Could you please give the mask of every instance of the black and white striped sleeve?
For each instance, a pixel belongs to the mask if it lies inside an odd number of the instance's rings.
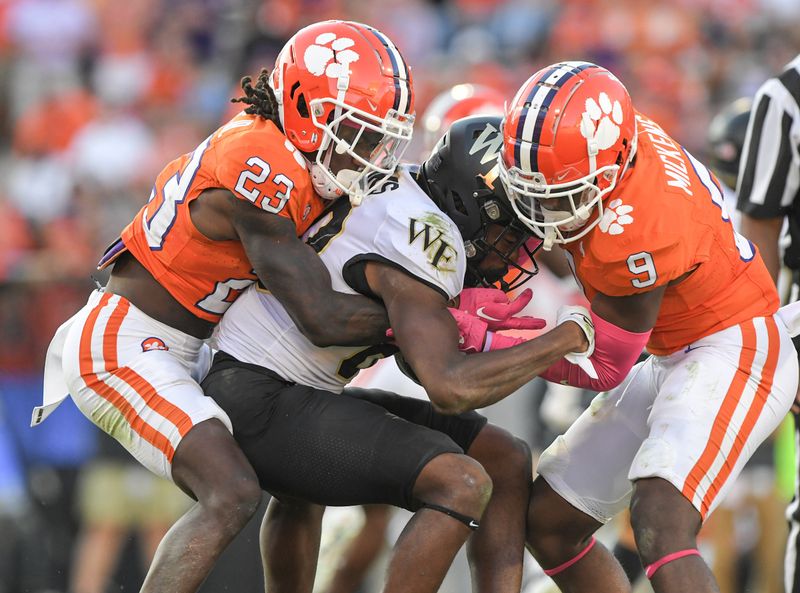
[[[737,208],[745,214],[758,219],[783,217],[798,198],[800,186],[800,55],[790,62],[780,75],[765,82],[757,92],[750,116],[740,163],[737,193],[738,197]]]

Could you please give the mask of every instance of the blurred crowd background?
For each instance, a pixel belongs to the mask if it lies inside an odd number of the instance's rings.
[[[491,86],[511,98],[522,81],[544,65],[566,59],[592,60],[614,71],[627,86],[638,109],[652,117],[697,156],[705,155],[707,123],[720,107],[738,96],[751,96],[759,85],[800,51],[800,1],[789,0],[299,0],[0,0],[0,534],[0,593],[23,591],[66,591],[94,593],[91,573],[77,591],[74,563],[83,543],[107,551],[128,545],[112,528],[88,543],[79,536],[103,501],[90,502],[93,483],[85,468],[125,456],[70,405],[62,406],[50,421],[34,430],[28,428],[30,410],[40,398],[42,364],[48,342],[57,326],[85,303],[97,259],[147,198],[158,170],[170,159],[193,148],[237,110],[227,100],[239,95],[239,79],[273,64],[277,51],[296,30],[317,19],[344,18],[366,22],[386,32],[402,51],[414,74],[418,115],[436,94],[456,83],[469,82]],[[155,530],[140,537],[145,557],[172,516],[165,512],[148,525]],[[123,477],[140,492],[147,477],[128,472]],[[421,152],[419,139],[407,156],[415,160]]]

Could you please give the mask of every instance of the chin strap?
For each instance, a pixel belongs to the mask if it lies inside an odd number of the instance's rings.
[[[543,240],[542,247],[543,251],[550,251],[554,244],[556,236],[556,230],[552,227],[547,227],[545,231],[545,236]]]
[[[359,176],[358,172],[351,170],[345,169],[338,172],[337,179],[344,185],[351,188],[350,192],[348,194],[351,206],[356,207],[361,204],[365,196],[361,182],[353,182]]]

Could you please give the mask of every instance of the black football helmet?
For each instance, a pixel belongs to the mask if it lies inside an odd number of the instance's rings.
[[[517,217],[498,178],[498,155],[502,147],[502,137],[500,130],[501,116],[472,116],[455,121],[439,141],[426,161],[422,163],[417,174],[418,183],[445,214],[457,225],[464,241],[467,263],[465,286],[469,287],[498,285],[505,292],[520,286],[538,271],[533,255],[542,243]],[[508,273],[503,277],[490,277],[479,269],[480,262],[491,252],[496,252],[508,267]],[[503,229],[496,239],[490,241],[487,236],[490,225],[500,225]],[[511,233],[515,238],[510,248],[502,244]]]
[[[710,151],[710,166],[719,179],[731,189],[735,189],[737,184],[740,158],[743,150],[752,104],[752,100],[748,98],[741,98],[734,101],[721,110],[711,121],[708,132],[708,140]]]

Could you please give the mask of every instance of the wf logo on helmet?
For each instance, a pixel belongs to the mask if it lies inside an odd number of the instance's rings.
[[[164,351],[168,351],[169,349],[163,340],[159,338],[155,337],[149,337],[142,341],[141,345],[143,353],[144,352],[160,350]]]

